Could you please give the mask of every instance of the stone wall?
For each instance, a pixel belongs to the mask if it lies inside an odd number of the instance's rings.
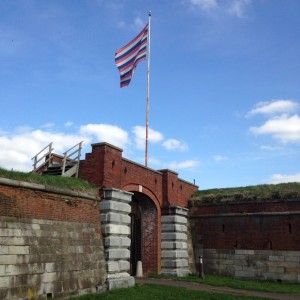
[[[300,282],[300,256],[298,251],[280,251],[258,250],[232,249],[234,250],[226,249],[204,249],[197,252],[197,254],[203,256],[204,269],[206,273],[230,276],[234,277],[278,281]]]
[[[0,178],[0,299],[37,299],[64,298],[68,296],[94,292],[106,289],[106,273],[104,253],[100,222],[99,198],[74,192]]]
[[[188,243],[187,215],[188,211],[189,210],[179,207],[170,207],[167,215],[163,215],[161,218],[162,228],[161,240],[162,239],[161,245],[162,249],[161,258],[162,262],[161,263],[162,268],[161,271],[162,274],[173,275],[181,277],[189,274]]]
[[[109,290],[120,288],[124,288],[132,286],[135,284],[134,278],[130,274],[130,247],[131,243],[130,236],[130,229],[131,219],[129,215],[131,211],[130,203],[131,201],[132,193],[122,191],[115,189],[106,189],[104,192],[104,197],[100,203],[102,228],[104,239],[107,273],[107,282]]]
[[[294,200],[281,201],[230,203],[216,203],[212,204],[195,201],[190,201],[190,217],[192,237],[194,247],[195,259],[202,255],[206,272],[239,277],[300,282],[300,257],[299,253],[300,247],[300,201]]]

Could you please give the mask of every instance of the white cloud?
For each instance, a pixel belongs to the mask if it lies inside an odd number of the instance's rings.
[[[279,140],[284,143],[295,142],[300,142],[300,119],[298,115],[289,116],[285,114],[278,117],[275,117],[265,122],[262,126],[258,127],[251,127],[250,132],[257,135],[271,135],[275,139]]]
[[[282,147],[274,146],[267,145],[263,145],[259,148],[262,150],[271,151],[275,151],[282,150]]]
[[[189,0],[189,3],[192,8],[199,9],[204,12],[207,13],[217,13],[226,14],[231,16],[240,18],[245,17],[247,8],[251,4],[251,0],[230,0],[226,1],[222,0]]]
[[[141,126],[134,126],[132,130],[135,136],[135,140],[136,146],[138,149],[145,149],[146,131],[145,127]],[[163,134],[150,128],[148,128],[148,142],[156,143],[161,141],[162,140],[163,140]]]
[[[191,5],[197,7],[204,11],[208,12],[210,11],[218,8],[218,5],[217,0],[190,0]]]
[[[300,182],[300,171],[299,173],[287,175],[288,174],[275,174],[271,175],[269,179],[268,178],[267,183],[272,184],[286,183],[291,182]]]
[[[223,160],[228,160],[228,157],[220,155],[216,155],[213,157],[216,162],[225,161]]]
[[[136,30],[139,30],[144,27],[146,23],[144,23],[146,22],[139,17],[136,17],[134,21],[134,27],[138,29]]]
[[[235,16],[239,18],[241,18],[245,16],[245,13],[248,6],[251,2],[250,0],[236,0],[231,2],[228,9],[228,13],[233,16]]]
[[[0,166],[4,168],[24,171],[28,171],[32,170],[32,157],[34,156],[42,149],[51,142],[54,142],[55,152],[61,153],[76,144],[84,138],[79,135],[67,135],[63,133],[53,133],[41,130],[25,129],[25,127],[21,130],[17,130],[12,133],[8,133],[0,135]]]
[[[72,134],[67,134],[60,132],[53,132],[48,130],[34,129],[25,126],[17,128],[14,132],[4,132],[0,130],[0,167],[23,171],[28,171],[32,170],[32,165],[33,161],[31,159],[47,145],[51,142],[53,142],[54,153],[61,154],[83,140],[85,146],[93,142],[108,142],[119,147],[124,148],[129,142],[128,133],[122,129],[116,126],[105,124],[88,124],[80,127],[79,131]]]
[[[66,127],[70,127],[74,125],[74,123],[70,121],[68,121],[64,124]]]
[[[119,147],[124,148],[125,148],[129,141],[128,133],[119,127],[117,126],[106,124],[88,124],[80,127],[80,134],[84,136],[92,137],[96,138],[97,141],[102,142],[107,142]]]
[[[43,125],[42,124],[42,128],[52,128],[56,125],[53,123],[50,122],[46,123]]]
[[[187,161],[179,162],[171,162],[168,166],[168,168],[172,170],[185,169],[191,169],[195,167],[199,164],[199,162],[195,160],[185,160]]]
[[[173,150],[186,151],[188,148],[188,146],[182,142],[178,141],[180,140],[172,139],[168,139],[162,143],[163,147],[164,147],[168,150]]]
[[[296,111],[298,107],[298,103],[291,100],[275,100],[271,102],[261,102],[256,105],[255,108],[250,111],[247,115],[248,116],[254,115],[257,114],[263,114],[268,115],[278,113],[287,113]]]

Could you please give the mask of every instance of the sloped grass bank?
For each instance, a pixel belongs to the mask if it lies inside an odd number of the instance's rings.
[[[46,185],[53,186],[60,188],[83,192],[96,196],[98,195],[97,187],[89,182],[80,179],[69,177],[56,176],[46,175],[40,175],[35,173],[29,172],[10,171],[0,167],[0,177],[15,180]]]
[[[277,184],[261,185],[241,187],[231,188],[200,190],[194,193],[191,201],[199,201],[203,203],[219,203],[226,202],[261,201],[274,201],[279,200],[284,201],[289,200],[300,199],[300,183],[294,182],[296,183],[287,183]]]

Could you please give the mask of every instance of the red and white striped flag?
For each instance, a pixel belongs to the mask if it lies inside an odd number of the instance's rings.
[[[126,45],[120,49],[116,51],[115,56],[115,61],[120,73],[120,86],[121,88],[125,86],[130,85],[129,84],[134,73],[136,67],[138,63],[146,59],[147,57],[148,35],[148,28],[149,23],[148,22],[141,32],[130,42]]]

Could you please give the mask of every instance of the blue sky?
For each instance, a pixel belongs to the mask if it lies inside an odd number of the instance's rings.
[[[296,181],[300,181],[300,117],[299,112],[300,90],[300,0],[172,0],[149,1],[135,0],[54,0],[50,1],[28,0],[0,0],[0,98],[1,108],[0,131],[0,166],[9,169],[30,171],[32,163],[31,158],[50,142],[54,143],[54,152],[60,154],[80,141],[84,140],[84,152],[91,152],[91,143],[108,142],[123,149],[123,156],[144,165],[145,114],[146,106],[146,61],[139,63],[130,85],[121,89],[119,85],[119,74],[114,61],[114,53],[136,36],[148,21],[148,11],[152,10],[151,27],[151,69],[149,125],[149,167],[155,169],[170,169],[179,173],[179,177],[196,183],[202,189],[229,187]]]

